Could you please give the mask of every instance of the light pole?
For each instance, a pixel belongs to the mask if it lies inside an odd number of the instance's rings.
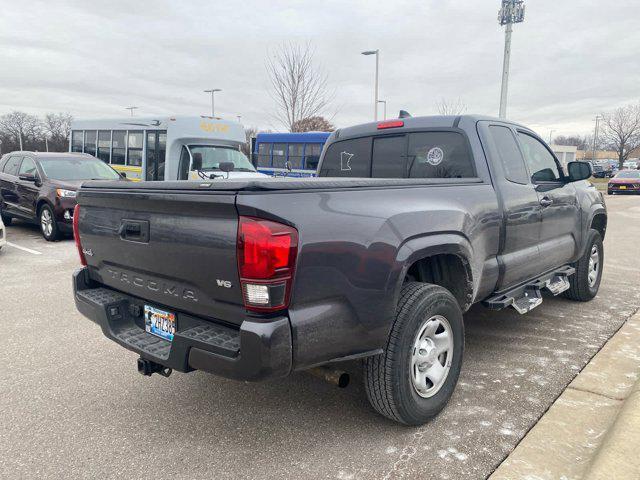
[[[378,104],[378,95],[379,73],[379,50],[378,49],[372,50],[362,52],[363,55],[375,55],[376,59],[375,76],[374,99],[374,121],[377,121],[378,115],[377,116]]]
[[[387,100],[378,100],[378,103],[382,103],[384,105],[383,112],[383,119],[386,120]]]
[[[138,109],[140,107],[134,106],[126,107],[126,109],[130,111],[130,115],[132,118],[134,114],[134,110]]]
[[[552,139],[553,133],[556,131],[553,129],[551,129],[549,135],[549,143],[551,146],[552,142]]]
[[[237,115],[238,122],[241,123],[241,117],[242,117],[241,115]]]
[[[502,0],[502,6],[498,14],[498,18],[500,25],[505,25],[505,39],[503,65],[502,82],[499,114],[500,118],[506,118],[508,87],[511,46],[512,25],[515,23],[520,23],[524,21],[525,8],[524,4],[524,0]]]
[[[596,161],[597,145],[597,140],[599,132],[599,123],[602,118],[602,116],[601,115],[597,115],[595,119],[595,125],[593,143],[592,159],[592,163]]]
[[[215,88],[216,89],[212,89],[204,90],[205,93],[211,93],[211,103],[212,117],[215,117],[215,103],[214,97],[216,92],[219,92],[223,90],[219,89]]]

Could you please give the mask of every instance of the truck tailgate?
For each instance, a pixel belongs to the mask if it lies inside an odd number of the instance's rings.
[[[236,255],[236,241],[238,221],[234,191],[198,192],[192,190],[134,191],[130,189],[102,189],[82,188],[78,197],[79,209],[79,232],[91,278],[107,286],[146,300],[152,305],[163,306],[171,310],[187,312],[237,325],[241,323],[245,314],[239,282]]]

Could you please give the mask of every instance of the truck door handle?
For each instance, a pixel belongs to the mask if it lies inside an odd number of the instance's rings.
[[[544,208],[551,206],[553,204],[553,200],[546,196],[539,200],[540,205]]]

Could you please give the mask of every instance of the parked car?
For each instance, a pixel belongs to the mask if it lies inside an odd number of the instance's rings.
[[[596,178],[607,178],[608,176],[608,172],[609,172],[603,165],[597,164],[592,164],[593,173],[593,177]]]
[[[640,193],[640,170],[622,170],[609,180],[607,190],[608,195],[622,193],[634,193],[636,194]]]
[[[593,174],[589,163],[569,162],[566,173],[548,146],[529,128],[503,120],[473,116],[439,116],[398,119],[344,128],[331,134],[320,158],[317,179],[250,179],[230,182],[162,183],[87,182],[80,188],[75,216],[76,242],[82,266],[72,277],[77,310],[99,325],[106,337],[139,354],[138,371],[146,375],[201,370],[235,379],[256,381],[322,366],[330,378],[336,378],[335,362],[364,358],[364,378],[368,399],[379,413],[403,424],[420,425],[443,409],[455,388],[462,363],[464,344],[463,312],[479,301],[492,309],[513,308],[523,314],[540,305],[543,291],[585,302],[597,295],[602,272],[607,215],[602,195],[586,180]]]
[[[49,241],[58,240],[63,234],[72,232],[73,210],[76,204],[76,193],[82,182],[88,180],[122,180],[121,175],[103,162],[88,154],[67,153],[13,152],[3,156],[0,160],[0,216],[7,226],[11,225],[12,219],[16,218],[38,223],[44,238]]]
[[[625,161],[623,164],[624,169],[627,169],[634,170],[638,169],[638,162],[636,161]]]
[[[6,229],[1,217],[0,218],[0,249],[1,251],[2,247],[6,245]]]

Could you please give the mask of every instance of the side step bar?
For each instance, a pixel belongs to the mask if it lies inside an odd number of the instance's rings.
[[[555,296],[567,290],[570,286],[568,277],[575,273],[575,268],[568,266],[564,267],[546,274],[533,281],[489,298],[482,303],[489,309],[499,310],[511,306],[520,314],[525,314],[541,304],[543,300],[542,295],[542,290],[546,289]]]

